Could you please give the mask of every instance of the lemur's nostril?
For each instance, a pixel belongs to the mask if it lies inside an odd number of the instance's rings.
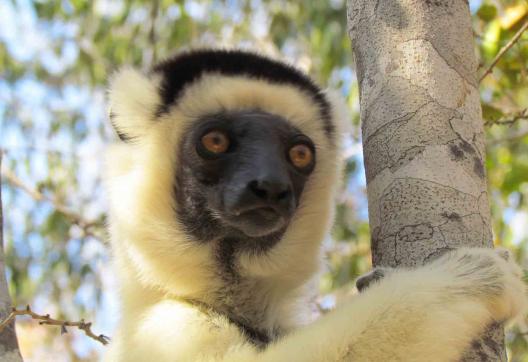
[[[289,189],[282,192],[277,195],[277,200],[280,201],[287,199],[290,197],[291,191]]]
[[[280,201],[287,200],[291,196],[291,192],[290,187],[288,184],[278,181],[258,180],[254,180],[248,183],[248,188],[259,198],[268,201]]]
[[[268,193],[266,189],[259,187],[259,182],[256,180],[249,182],[248,186],[255,195],[262,199],[267,199],[268,197]]]

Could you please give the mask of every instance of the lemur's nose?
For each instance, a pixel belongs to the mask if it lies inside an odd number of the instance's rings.
[[[240,213],[251,210],[255,211],[259,210],[273,213],[277,215],[288,216],[291,214],[293,207],[293,195],[291,183],[284,177],[277,177],[278,175],[271,173],[266,176],[254,178],[246,184],[246,186],[240,189],[235,208]]]
[[[292,193],[290,184],[280,180],[266,179],[262,179],[258,180],[253,180],[248,183],[247,188],[258,198],[268,202],[275,203],[289,203]]]

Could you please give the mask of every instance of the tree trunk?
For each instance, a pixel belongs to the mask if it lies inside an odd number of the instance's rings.
[[[476,72],[477,64],[474,52],[469,2],[461,0],[348,0],[349,33],[352,42],[359,85],[364,157],[366,171],[370,226],[372,231],[372,259],[375,266],[409,266],[420,265],[437,256],[447,249],[462,246],[493,247],[484,160],[485,156],[484,135]],[[474,342],[464,357],[463,361],[506,361],[502,327],[494,326],[488,329],[480,340]]]
[[[5,261],[3,245],[3,215],[2,208],[1,185],[1,175],[0,177],[0,321],[5,319],[11,313],[12,303],[9,293],[7,280],[5,274]],[[19,350],[14,321],[12,321],[0,334],[0,361],[7,362],[18,362],[22,361],[21,355]],[[0,168],[1,170],[2,158],[2,151],[0,148]]]

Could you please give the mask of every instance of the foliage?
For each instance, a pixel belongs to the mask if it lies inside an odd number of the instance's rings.
[[[74,320],[82,318],[93,321],[95,329],[109,335],[117,313],[103,225],[105,204],[101,182],[103,146],[115,137],[106,120],[105,89],[107,80],[114,70],[125,63],[146,69],[155,61],[183,47],[202,45],[253,47],[272,54],[280,54],[309,72],[321,83],[340,90],[347,100],[351,110],[350,125],[346,139],[347,174],[337,210],[337,221],[332,237],[325,242],[329,269],[322,278],[321,291],[328,296],[320,301],[325,307],[350,289],[350,281],[370,268],[369,237],[362,157],[359,141],[358,91],[347,32],[344,0],[318,1],[250,0],[189,0],[167,1],[81,0],[45,1],[0,1],[0,144],[7,152],[4,169],[10,170],[29,191],[10,181],[4,184],[8,275],[13,298],[18,305],[31,304],[35,310]],[[487,122],[489,183],[496,243],[513,248],[522,264],[528,267],[528,123],[522,112],[528,105],[528,32],[498,62],[482,83],[483,118]],[[525,1],[486,1],[471,1],[478,53],[484,70],[527,18],[528,6]],[[74,332],[62,338],[59,332],[21,321],[18,325],[23,354],[36,360],[95,360],[102,348]],[[518,331],[527,332],[528,327],[522,325],[508,333],[508,344],[513,360],[520,361],[528,352],[528,338]]]
[[[528,265],[528,121],[528,82],[528,32],[525,32],[510,50],[500,60],[492,73],[481,82],[481,96],[483,103],[483,117],[487,126],[488,145],[487,150],[487,166],[495,243],[512,248],[525,269]],[[489,64],[499,51],[528,19],[528,4],[524,1],[507,1],[495,2],[489,1],[483,3],[478,9],[474,18],[474,27],[482,66]],[[528,359],[528,343],[526,322],[522,322],[506,335],[512,361],[524,361]]]

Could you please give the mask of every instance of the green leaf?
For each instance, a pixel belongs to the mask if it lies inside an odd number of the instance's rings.
[[[490,4],[483,4],[479,9],[477,12],[477,16],[482,20],[488,22],[492,21],[497,15],[497,9],[494,5]]]
[[[484,103],[483,105],[482,103],[482,112],[484,120],[489,121],[495,121],[503,117],[504,116],[503,112],[499,109],[489,104]]]
[[[498,20],[493,20],[489,25],[484,35],[482,43],[483,55],[487,58],[491,59],[495,56],[499,49],[499,42],[501,34],[501,28],[500,24]]]

